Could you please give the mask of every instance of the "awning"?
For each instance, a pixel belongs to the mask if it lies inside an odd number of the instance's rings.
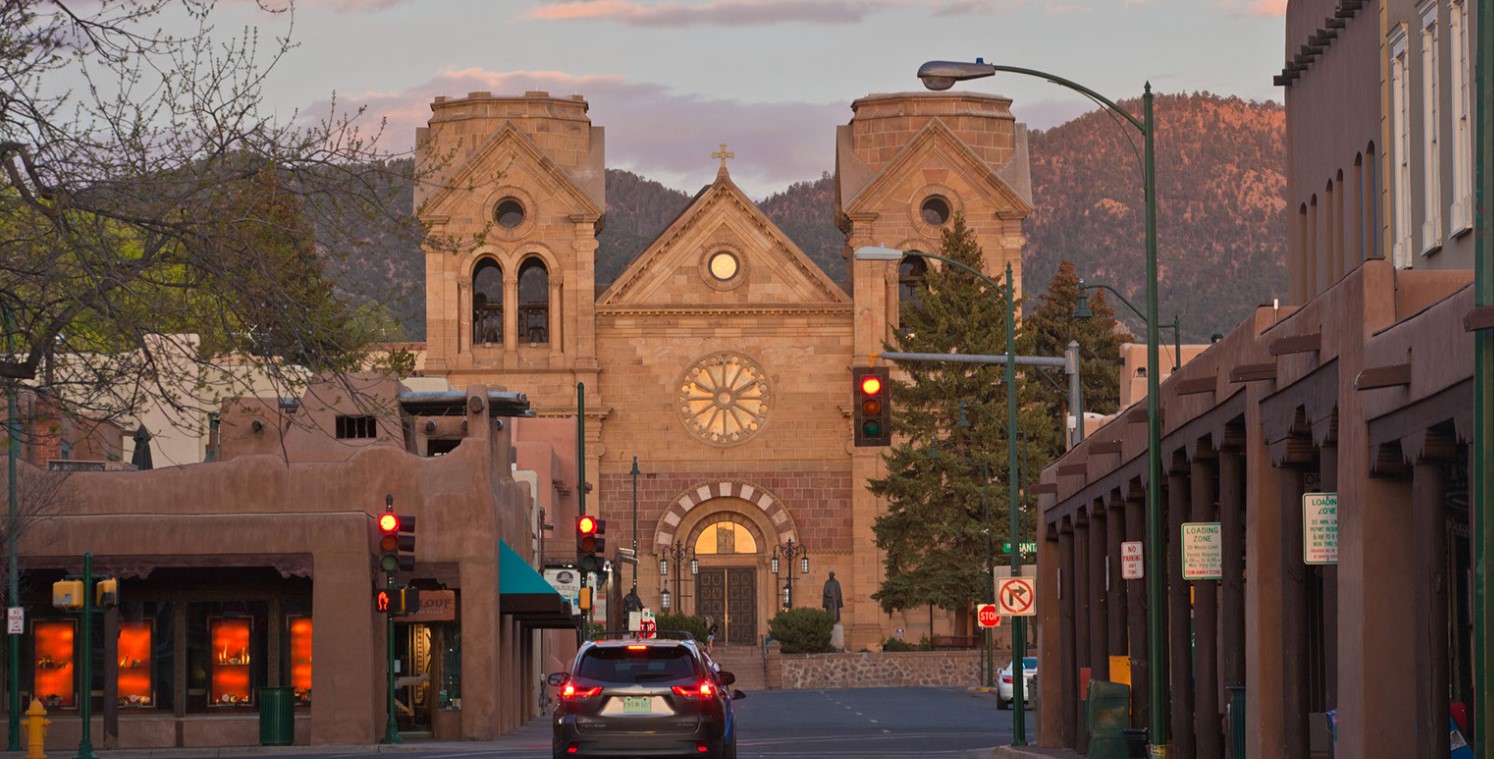
[[[539,628],[567,629],[576,627],[576,619],[572,613],[570,603],[504,541],[500,540],[500,564],[499,571],[500,613],[513,616],[529,627]]]

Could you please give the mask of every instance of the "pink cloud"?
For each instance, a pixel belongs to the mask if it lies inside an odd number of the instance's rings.
[[[480,91],[502,96],[537,90],[561,97],[579,93],[587,99],[592,122],[606,129],[608,167],[629,170],[681,190],[692,191],[713,180],[718,163],[709,157],[723,141],[738,157],[729,165],[735,181],[758,199],[798,181],[813,179],[834,168],[835,127],[851,119],[850,101],[825,104],[794,102],[754,103],[684,94],[659,85],[631,82],[615,76],[579,76],[547,71],[493,72],[471,68],[444,71],[423,84],[401,91],[364,93],[338,97],[338,111],[365,107],[364,130],[385,126],[378,142],[382,149],[404,154],[412,149],[416,128],[424,126],[430,117],[430,102],[437,96],[458,97]],[[303,112],[306,118],[326,118],[331,112],[331,101],[316,101]]]
[[[1281,17],[1285,15],[1287,0],[1220,0],[1219,7],[1229,15],[1264,17]]]
[[[537,20],[573,21],[582,20],[611,21],[633,26],[674,27],[701,25],[758,25],[797,22],[818,23],[841,23],[858,21],[887,3],[864,0],[712,0],[703,4],[670,0],[652,5],[630,0],[570,0],[540,7],[530,11],[525,18]]]

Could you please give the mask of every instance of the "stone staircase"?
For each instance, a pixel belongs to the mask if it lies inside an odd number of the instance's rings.
[[[732,646],[716,645],[711,655],[722,670],[733,672],[736,677],[736,683],[731,687],[748,692],[766,690],[764,657],[760,648],[753,646]]]

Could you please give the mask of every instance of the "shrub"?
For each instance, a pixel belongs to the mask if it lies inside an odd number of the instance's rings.
[[[707,636],[707,626],[702,618],[687,615],[670,613],[655,616],[656,629],[660,631],[684,631],[690,633],[693,638],[704,643]]]
[[[835,621],[831,614],[821,609],[799,608],[780,612],[769,621],[769,633],[773,639],[779,642],[783,653],[827,653],[832,651],[831,638]]]
[[[897,652],[915,651],[919,650],[917,645],[894,637],[889,637],[884,643],[882,647],[882,651]]]

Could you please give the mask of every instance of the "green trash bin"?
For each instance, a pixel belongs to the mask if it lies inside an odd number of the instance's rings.
[[[1087,756],[1091,759],[1127,759],[1129,753],[1124,731],[1129,727],[1129,712],[1130,688],[1127,684],[1096,680],[1090,680],[1086,701],[1086,728],[1089,739]]]
[[[293,689],[288,687],[263,687],[258,690],[260,713],[260,745],[292,745],[294,741],[294,716]]]

